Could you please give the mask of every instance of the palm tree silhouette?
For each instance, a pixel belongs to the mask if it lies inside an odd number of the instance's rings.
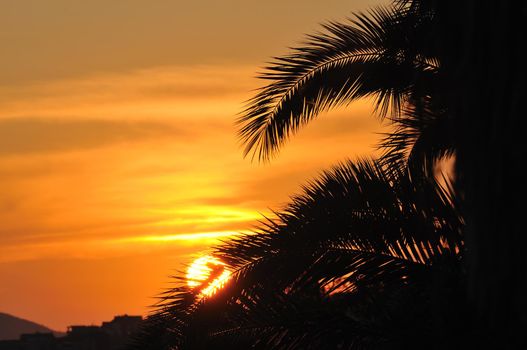
[[[381,159],[342,163],[304,188],[304,193],[292,198],[292,202],[272,219],[264,220],[255,234],[245,235],[214,248],[214,255],[224,261],[232,272],[232,280],[212,297],[203,296],[187,286],[182,277],[175,277],[179,285],[165,293],[136,344],[137,349],[261,348],[265,349],[380,348],[444,347],[458,333],[466,317],[458,306],[464,299],[460,265],[463,257],[464,242],[461,233],[464,222],[458,208],[458,199],[448,182],[445,187],[438,184],[432,172],[438,160],[454,152],[452,121],[443,103],[443,76],[438,53],[431,40],[436,23],[434,11],[416,2],[398,2],[387,8],[378,8],[344,23],[328,23],[324,32],[309,36],[305,46],[295,49],[291,55],[277,59],[261,77],[270,82],[252,99],[238,120],[240,137],[246,145],[244,154],[260,160],[270,160],[291,134],[325,110],[347,104],[358,98],[373,97],[381,117],[387,116],[397,127],[380,144],[386,151]]]
[[[359,14],[347,23],[331,23],[324,25],[325,32],[310,36],[304,46],[294,49],[292,54],[276,59],[260,77],[270,82],[252,99],[238,120],[240,137],[246,146],[244,153],[260,160],[267,160],[275,154],[288,137],[323,111],[347,104],[359,98],[372,97],[381,117],[389,115],[391,120],[397,122],[398,129],[381,144],[388,150],[384,158],[389,165],[403,165],[417,163],[416,169],[427,163],[426,169],[430,169],[438,158],[452,153],[451,130],[448,116],[442,103],[442,81],[441,66],[433,39],[436,22],[433,9],[424,8],[415,2],[395,4],[389,8],[379,7],[366,14]]]
[[[180,285],[167,293],[160,305],[163,331],[152,340],[141,342],[141,349],[160,349],[169,344],[174,348],[274,348],[278,349],[365,348],[390,348],[402,346],[410,336],[416,341],[441,336],[446,343],[445,329],[457,326],[437,327],[446,311],[457,312],[452,301],[460,296],[457,283],[443,284],[437,281],[445,280],[457,282],[463,242],[461,235],[463,223],[456,206],[457,199],[433,180],[414,181],[405,173],[387,172],[377,161],[362,161],[358,163],[346,162],[325,173],[317,180],[311,183],[273,220],[262,222],[258,234],[243,236],[216,247],[214,254],[228,264],[233,274],[233,280],[211,298],[200,297],[180,279]],[[437,312],[435,300],[443,301],[442,312]]]

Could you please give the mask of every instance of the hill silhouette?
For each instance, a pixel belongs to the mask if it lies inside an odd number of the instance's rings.
[[[0,340],[10,340],[19,339],[21,334],[38,332],[43,333],[52,333],[58,336],[64,335],[63,333],[54,331],[42,325],[23,319],[4,313],[0,313]]]

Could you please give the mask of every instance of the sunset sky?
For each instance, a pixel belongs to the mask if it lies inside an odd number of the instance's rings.
[[[155,295],[170,285],[169,275],[185,266],[219,239],[250,229],[262,215],[279,208],[308,181],[324,169],[344,159],[372,155],[383,130],[368,101],[359,101],[347,107],[324,115],[295,136],[272,162],[263,165],[243,158],[233,121],[261,82],[254,77],[271,57],[288,53],[288,47],[301,43],[304,33],[313,33],[324,20],[344,20],[352,11],[365,10],[376,1],[312,0],[223,1],[133,0],[5,0],[0,11],[0,35],[3,44],[0,59],[0,310],[61,330],[72,324],[98,324],[122,313],[146,315]]]

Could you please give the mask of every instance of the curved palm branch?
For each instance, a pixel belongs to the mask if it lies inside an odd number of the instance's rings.
[[[303,47],[295,48],[291,55],[275,59],[260,78],[271,81],[255,97],[248,101],[248,105],[238,120],[240,137],[245,146],[244,154],[264,160],[274,154],[288,137],[323,111],[345,104],[362,97],[375,96],[377,100],[376,105],[383,117],[389,109],[397,114],[409,96],[427,94],[421,88],[428,88],[416,82],[430,80],[437,70],[436,62],[424,36],[430,23],[429,17],[418,16],[408,7],[392,7],[373,10],[367,14],[359,14],[347,24],[334,22],[324,25],[325,33],[308,36],[308,40]]]
[[[455,197],[432,180],[414,181],[404,173],[393,174],[376,162],[365,161],[355,164],[350,162],[340,165],[305,187],[303,194],[293,198],[291,203],[272,220],[263,221],[257,234],[235,239],[215,248],[214,254],[228,264],[234,279],[213,297],[203,297],[183,285],[169,292],[160,306],[159,315],[165,315],[166,328],[172,338],[172,348],[204,348],[228,346],[236,348],[301,349],[328,347],[360,348],[364,346],[392,346],[402,341],[401,336],[407,333],[413,316],[421,312],[429,312],[431,295],[445,292],[434,287],[432,281],[450,276],[459,262],[463,242],[459,233],[463,224],[457,211]],[[419,325],[427,336],[434,332],[431,324]]]
[[[394,170],[407,168],[416,177],[429,177],[434,176],[434,167],[442,158],[453,156],[455,152],[454,142],[456,129],[453,121],[446,110],[438,107],[430,108],[431,100],[427,97],[427,101],[418,107],[414,105],[406,107],[402,117],[394,121],[395,130],[387,135],[380,143],[380,148],[384,150],[381,160],[386,167]]]

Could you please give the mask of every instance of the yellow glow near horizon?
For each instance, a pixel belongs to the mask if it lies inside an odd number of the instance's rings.
[[[249,210],[238,208],[233,208],[213,206],[194,206],[189,208],[165,209],[156,210],[155,213],[166,214],[172,215],[176,218],[170,219],[159,220],[155,225],[158,226],[165,226],[179,224],[183,224],[189,222],[194,222],[196,217],[200,217],[200,224],[215,224],[241,222],[254,221],[261,219],[262,214],[254,210]]]
[[[187,285],[192,288],[201,288],[200,293],[201,296],[211,296],[224,286],[231,278],[231,272],[225,268],[226,264],[217,258],[207,255],[206,255],[196,259],[188,268],[186,276],[187,280]],[[221,271],[219,276],[208,282],[211,277],[211,274],[217,271]]]
[[[137,237],[126,239],[126,241],[143,242],[163,242],[182,241],[189,240],[212,239],[217,238],[238,236],[243,234],[250,233],[247,231],[219,231],[215,232],[207,232],[187,233],[167,235],[152,235]]]

